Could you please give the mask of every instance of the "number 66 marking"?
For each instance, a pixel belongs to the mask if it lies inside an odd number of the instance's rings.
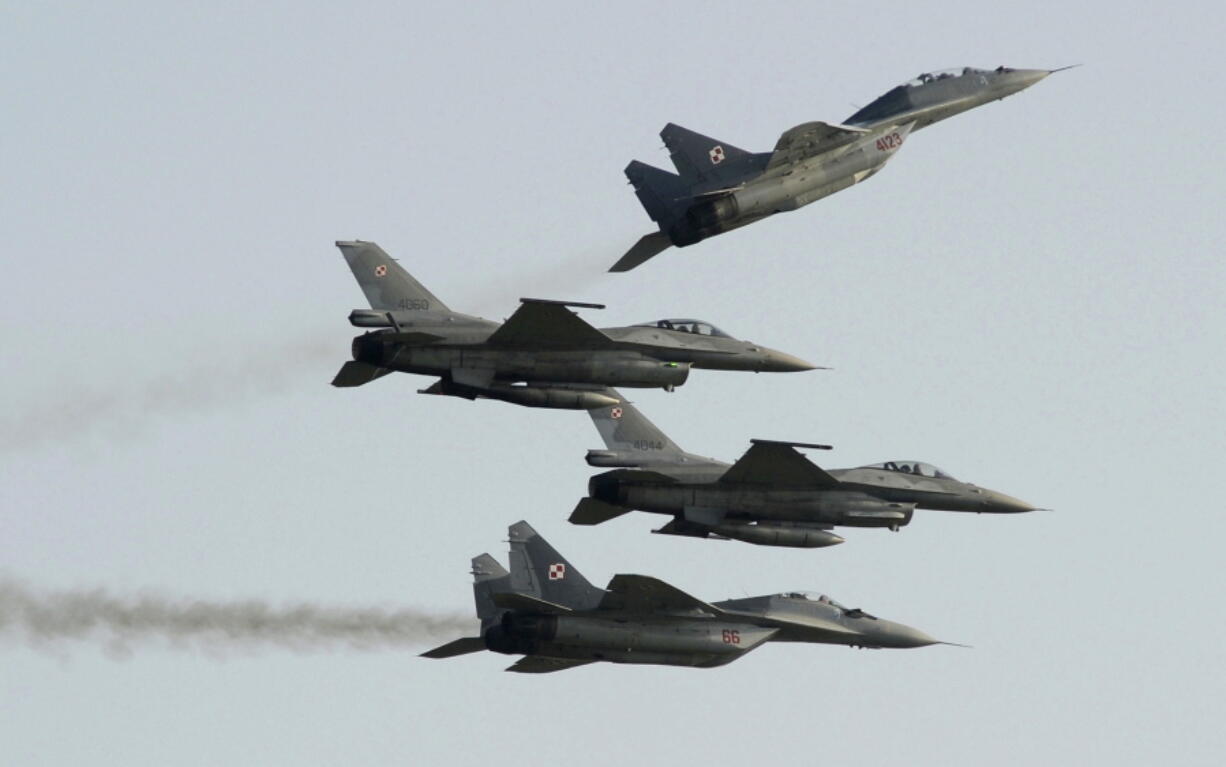
[[[741,641],[739,630],[727,629],[722,630],[722,639],[723,643],[728,644],[739,645]]]

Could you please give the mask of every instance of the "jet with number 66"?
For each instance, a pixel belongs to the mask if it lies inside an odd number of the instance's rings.
[[[634,160],[624,170],[644,208],[660,230],[643,236],[609,271],[628,271],[671,246],[683,247],[781,212],[794,210],[863,181],[879,171],[913,132],[954,115],[1022,91],[1058,70],[1023,70],[1002,67],[992,70],[965,68],[924,74],[892,89],[839,124],[808,122],[783,132],[772,152],[752,153],[669,122],[660,134],[678,171],[677,175]]]
[[[520,673],[546,673],[560,671],[600,661],[625,664],[649,664],[708,668],[725,665],[770,641],[832,644],[861,648],[916,648],[943,643],[912,627],[878,618],[858,608],[848,608],[826,596],[804,592],[792,592],[707,603],[651,576],[616,574],[604,590],[594,586],[525,521],[509,526],[510,572],[487,553],[472,559],[473,588],[480,635],[461,638],[422,654],[435,660],[484,651],[525,656],[505,670]]]

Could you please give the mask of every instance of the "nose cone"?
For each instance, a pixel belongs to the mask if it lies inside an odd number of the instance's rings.
[[[1019,513],[1033,511],[1038,508],[1032,504],[999,492],[984,490],[987,497],[984,503],[984,511],[991,513]]]
[[[815,365],[792,355],[772,349],[762,348],[761,353],[761,361],[759,369],[762,372],[802,372],[817,369]]]
[[[941,643],[938,640],[915,628],[902,624],[884,620],[872,621],[875,625],[867,630],[866,634],[876,646],[885,648],[904,649],[923,647]]]
[[[1027,69],[1018,69],[1006,73],[1000,81],[1006,96],[1026,89],[1046,78],[1055,70]]]

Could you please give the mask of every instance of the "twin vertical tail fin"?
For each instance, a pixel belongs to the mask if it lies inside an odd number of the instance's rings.
[[[698,133],[669,122],[660,134],[682,179],[691,185],[715,183],[730,185],[739,181],[746,175],[748,161],[755,155],[725,142]]]
[[[484,553],[472,559],[473,589],[477,615],[481,621],[481,633],[484,635],[485,631],[499,622],[503,611],[495,604],[494,595],[509,590],[511,576],[489,553]],[[461,638],[422,653],[422,657],[441,659],[487,650],[483,636]]]
[[[510,587],[513,592],[574,610],[587,610],[595,608],[607,592],[594,586],[555,549],[526,522],[522,521],[509,527],[510,555]]]
[[[339,241],[335,243],[340,250],[373,309],[389,311],[406,310],[447,312],[449,308],[419,282],[375,243],[360,241]]]

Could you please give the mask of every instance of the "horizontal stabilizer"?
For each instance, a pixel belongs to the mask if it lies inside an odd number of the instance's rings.
[[[518,610],[546,614],[559,614],[571,612],[571,608],[522,593],[510,592],[500,592],[492,595],[492,599],[495,605],[504,609]]]
[[[563,304],[531,301],[521,304],[513,315],[487,339],[490,345],[507,347],[560,348],[604,348],[613,346],[614,342],[606,335],[580,318]]]
[[[464,637],[423,653],[419,657],[439,659],[452,657],[486,650],[484,640],[479,637]]]
[[[641,575],[619,574],[613,577],[606,588],[607,593],[597,608],[602,611],[615,611],[635,614],[672,613],[703,613],[713,617],[721,614],[721,610],[678,589],[656,578]]]
[[[838,486],[838,480],[817,466],[787,443],[755,441],[749,449],[718,481],[728,483],[772,484],[793,487],[813,488]]]
[[[626,272],[633,269],[672,246],[670,238],[662,232],[656,232],[642,236],[608,271],[613,272]]]
[[[628,513],[632,509],[608,503],[589,497],[584,497],[577,505],[569,518],[570,523],[581,525],[597,525]]]
[[[566,670],[594,662],[593,660],[558,658],[554,658],[542,656],[526,656],[505,670],[509,672],[526,673],[547,673]]]
[[[334,387],[354,387],[363,385],[392,372],[390,369],[376,366],[367,363],[356,361],[349,361],[344,364],[331,382]]]

